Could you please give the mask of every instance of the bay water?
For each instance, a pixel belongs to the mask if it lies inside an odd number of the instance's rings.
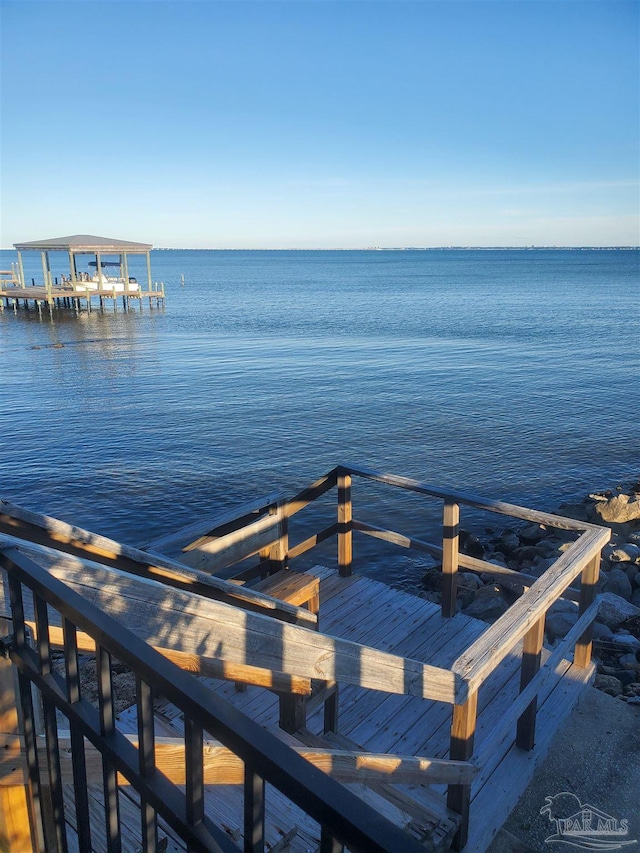
[[[153,278],[165,282],[166,307],[86,313],[6,310],[0,316],[0,497],[136,545],[205,515],[224,511],[256,496],[282,490],[291,494],[341,462],[358,464],[541,509],[637,478],[640,473],[639,253],[635,250],[273,251],[155,250],[152,254]],[[355,484],[354,513],[411,535],[436,536],[440,508]],[[355,543],[361,569],[394,582],[412,584],[424,565],[410,554],[399,556]],[[25,254],[26,277],[41,280],[40,256]],[[51,253],[54,276],[67,272],[64,253]],[[8,269],[16,253],[2,251],[0,267]]]

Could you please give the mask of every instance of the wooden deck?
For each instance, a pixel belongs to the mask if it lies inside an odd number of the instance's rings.
[[[169,851],[182,851],[204,820],[219,840],[192,849],[259,851],[338,851],[337,838],[361,851],[485,851],[531,779],[557,731],[592,678],[590,627],[599,607],[595,595],[601,551],[610,531],[501,502],[439,490],[417,481],[340,466],[290,499],[268,497],[154,540],[147,552],[0,500],[0,562],[12,592],[3,609],[12,613],[16,639],[4,649],[24,680],[37,688],[59,719],[60,745],[47,742],[50,783],[40,782],[38,724],[24,689],[19,700],[33,736],[27,747],[16,742],[14,720],[4,723],[5,750],[0,759],[0,798],[14,795],[15,787],[33,785],[42,784],[76,805],[65,810],[70,850],[156,851],[155,842],[141,840],[139,797],[145,796],[144,824],[151,812]],[[457,531],[459,503],[575,532],[575,540],[539,579],[458,553]],[[353,474],[444,500],[442,547],[352,518],[351,478]],[[351,572],[352,530],[442,557],[442,606]],[[455,612],[457,565],[520,585],[522,594],[496,623],[489,625]],[[294,545],[288,543],[288,518],[333,488],[338,494],[337,522]],[[579,620],[554,650],[543,647],[545,615],[554,600],[569,594],[580,601]],[[76,651],[99,654],[100,726],[80,691]],[[118,691],[111,682],[108,654],[136,675],[135,702],[114,721],[110,709]],[[287,563],[333,535],[337,538],[337,569],[317,566],[305,574],[290,571]],[[64,648],[65,698],[47,675],[52,648]],[[80,733],[91,741],[84,785],[77,771]],[[84,825],[72,826],[74,812],[92,823],[91,843],[79,841]],[[26,630],[37,636],[37,656],[27,647]],[[107,844],[105,814],[110,827],[115,846]],[[32,591],[23,604],[20,583]],[[42,812],[40,824],[55,833]],[[580,591],[568,588],[579,577]]]
[[[490,734],[520,690],[520,655],[509,655],[489,678],[480,693],[475,752],[471,760],[481,768],[472,788],[470,836],[464,852],[484,851],[523,793],[563,719],[569,714],[593,674],[593,667],[578,669],[565,660],[539,696],[535,750],[529,753],[514,747],[512,730],[497,743]],[[487,629],[486,623],[458,614],[452,619],[442,618],[438,605],[363,576],[340,577],[337,571],[316,566],[312,573],[321,578],[320,631],[439,666],[448,666]],[[340,690],[339,735],[323,735],[322,707],[309,715],[307,730],[293,736],[280,733],[290,744],[358,749],[370,752],[447,758],[450,744],[451,705],[408,696],[389,695],[348,685]],[[446,808],[445,786],[390,785],[368,788],[358,784],[349,786],[371,804],[417,834],[424,828],[425,849],[447,850],[459,818]],[[296,851],[317,850],[319,843],[318,825],[274,790],[267,798],[266,840],[277,849]],[[252,685],[241,691],[230,681],[204,680],[220,696],[264,726],[278,733],[278,699],[272,692]],[[242,837],[242,786],[210,786],[206,798],[208,811],[235,840]],[[182,720],[172,705],[162,703],[157,710],[158,735],[183,736]],[[120,715],[121,725],[137,732],[134,707]]]

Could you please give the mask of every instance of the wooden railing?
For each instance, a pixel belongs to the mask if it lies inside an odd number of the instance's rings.
[[[599,574],[600,552],[610,537],[610,531],[592,524],[454,490],[446,490],[420,481],[355,466],[340,465],[289,500],[278,497],[271,506],[272,517],[280,520],[267,544],[277,549],[280,564],[288,564],[331,537],[337,536],[337,564],[341,575],[348,576],[352,572],[354,532],[437,557],[442,563],[442,616],[455,616],[458,569],[485,574],[521,593],[519,600],[452,664],[452,671],[460,677],[454,701],[450,758],[468,762],[474,751],[478,689],[504,659],[522,640],[521,693],[490,736],[496,740],[510,727],[519,748],[532,749],[535,742],[537,696],[543,684],[550,678],[559,660],[572,654],[575,667],[590,667],[592,623],[598,611],[594,599]],[[540,578],[459,552],[459,527],[461,506],[576,533],[577,538]],[[354,479],[368,480],[442,501],[442,542],[434,543],[356,519],[353,514],[352,490]],[[337,521],[290,547],[287,520],[331,490],[337,489]],[[546,613],[561,596],[579,602],[579,621],[541,667]],[[463,816],[463,826],[455,842],[460,850],[466,842],[471,785],[450,785],[447,804]],[[219,536],[217,526],[199,530],[201,553],[198,565],[202,571],[210,567],[203,544],[212,541],[219,560],[225,552],[225,535]],[[243,579],[264,568],[264,562],[242,573]],[[579,591],[570,586],[580,578]],[[198,546],[188,545],[192,553]]]
[[[3,735],[5,754],[0,762],[0,773],[11,760],[10,773],[27,783],[33,851],[68,850],[63,784],[72,781],[78,850],[94,850],[88,785],[101,779],[107,851],[120,851],[122,829],[118,785],[130,785],[140,797],[140,848],[148,853],[158,850],[158,818],[163,819],[186,843],[188,851],[236,851],[241,848],[206,814],[204,797],[206,784],[242,784],[244,789],[244,852],[265,850],[265,785],[272,785],[321,825],[321,851],[335,851],[342,842],[355,851],[424,851],[423,846],[324,772],[323,768],[348,781],[376,780],[408,782],[470,779],[475,769],[462,763],[423,761],[392,756],[362,756],[316,750],[296,751],[213,693],[107,614],[83,598],[14,547],[0,550],[0,561],[8,577],[14,635],[2,639],[3,652],[17,668],[19,701],[23,725],[23,739]],[[126,737],[119,729],[115,715],[111,659],[115,658],[135,674],[138,738]],[[184,739],[158,742],[154,730],[154,698],[167,697],[184,716]],[[80,680],[78,650],[89,643],[95,652],[99,708],[93,707],[84,696]],[[51,618],[61,621],[63,630],[57,640],[64,648],[64,673],[55,672],[52,659]],[[29,645],[25,590],[34,598],[35,648]],[[45,735],[39,738],[32,689],[36,688],[42,708]],[[205,733],[214,733],[219,743],[213,753],[206,748]],[[66,730],[59,731],[59,716],[66,718]],[[292,628],[319,639],[318,633]],[[70,749],[70,761],[62,752]]]
[[[591,628],[598,609],[594,602],[601,550],[610,538],[609,530],[567,518],[453,490],[444,490],[419,481],[354,466],[339,466],[291,498],[276,494],[214,519],[208,519],[151,542],[143,552],[50,519],[41,518],[6,503],[0,505],[0,530],[129,572],[202,594],[218,601],[294,623],[286,628],[298,653],[289,658],[290,670],[258,656],[251,663],[302,678],[317,678],[316,660],[323,659],[327,678],[371,687],[420,695],[453,704],[450,750],[450,760],[468,762],[474,752],[478,690],[507,655],[522,652],[520,694],[486,740],[503,740],[507,731],[520,749],[530,749],[534,746],[537,696],[560,660],[573,654],[573,666],[583,669],[591,665]],[[294,625],[313,627],[306,612],[234,585],[282,568],[334,536],[337,540],[337,566],[344,577],[353,571],[353,532],[437,557],[442,562],[442,616],[452,618],[456,611],[457,578],[459,569],[485,574],[521,593],[515,603],[445,671],[400,659],[377,652],[376,665],[366,669],[374,678],[366,684],[340,663],[340,640],[316,634],[312,640],[304,639],[312,633]],[[575,533],[575,540],[539,578],[460,553],[458,536],[461,507],[490,512]],[[352,494],[354,479],[370,481],[442,501],[442,540],[436,544],[354,518]],[[337,493],[337,520],[291,545],[289,519],[334,489]],[[579,620],[541,666],[546,613],[561,596],[579,601]],[[447,804],[463,818],[455,844],[458,850],[466,844],[471,787],[469,779],[449,783]],[[225,579],[212,577],[211,572],[221,573]]]

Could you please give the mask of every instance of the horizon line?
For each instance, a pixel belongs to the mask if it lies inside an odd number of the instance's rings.
[[[288,246],[272,247],[204,247],[153,246],[155,250],[188,251],[444,251],[448,250],[469,251],[528,250],[565,250],[569,249],[578,250],[640,250],[640,245],[623,244],[613,245],[532,245],[502,245],[482,246],[466,245],[422,246],[411,246],[325,247],[321,246],[311,247],[292,247]]]
[[[292,247],[288,246],[272,247],[218,247],[210,246],[206,247],[198,246],[153,246],[151,251],[285,251],[388,251],[461,251],[540,250],[589,250],[600,251],[625,250],[636,251],[640,249],[640,245],[625,244],[611,245],[573,245],[530,244],[526,245],[492,245],[488,246],[476,245],[409,246],[328,247],[324,246],[308,247]],[[13,245],[8,247],[0,247],[0,251],[17,251]]]

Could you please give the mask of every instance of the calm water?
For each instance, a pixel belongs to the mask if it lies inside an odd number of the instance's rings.
[[[0,315],[0,496],[136,544],[186,523],[201,513],[221,510],[258,494],[301,487],[344,460],[542,508],[640,475],[638,251],[235,252],[166,250],[153,253],[154,278],[165,281],[168,302],[164,310],[55,315],[54,323],[32,311]],[[399,503],[393,525],[414,535],[435,526],[435,516],[415,503]],[[409,558],[382,558],[373,569],[379,573],[409,577],[418,564]],[[381,522],[395,492],[355,491]],[[0,265],[7,268],[16,255],[3,251]],[[24,272],[39,277],[39,257]]]

